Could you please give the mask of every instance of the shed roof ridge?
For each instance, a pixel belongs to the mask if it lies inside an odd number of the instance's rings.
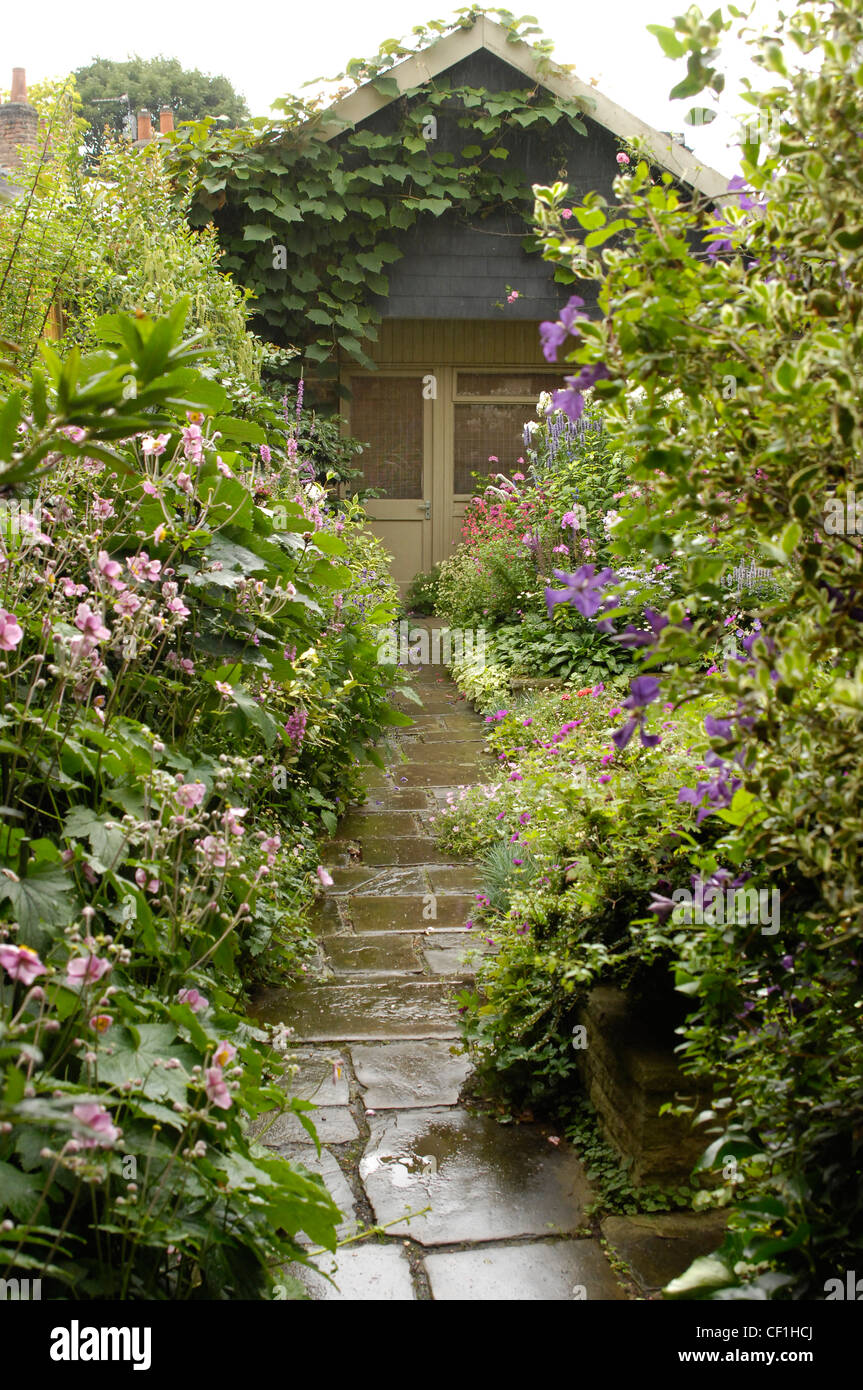
[[[531,46],[522,39],[513,42],[502,25],[483,14],[469,28],[460,26],[434,39],[428,46],[394,64],[382,76],[396,80],[400,93],[430,80],[483,48],[538,84],[564,98],[577,101],[589,118],[621,139],[643,138],[656,163],[681,181],[711,199],[727,193],[728,178],[702,161],[691,151],[637,117],[571,72],[543,72]],[[321,113],[321,135],[328,140],[391,104],[397,97],[384,95],[375,88],[373,77]]]

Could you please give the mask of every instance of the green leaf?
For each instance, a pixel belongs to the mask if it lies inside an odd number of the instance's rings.
[[[27,876],[18,880],[7,877],[9,870],[0,871],[0,900],[9,899],[14,918],[19,922],[20,940],[25,944],[38,947],[45,935],[44,928],[69,925],[75,915],[75,904],[67,898],[75,886],[69,875],[52,864],[41,864],[31,869]]]
[[[92,853],[92,863],[97,872],[104,872],[115,866],[127,842],[126,835],[116,821],[109,817],[100,816],[86,806],[76,806],[69,812],[64,823],[63,834],[71,838],[85,838],[89,840]]]
[[[275,230],[262,224],[247,224],[244,229],[243,238],[246,241],[268,241],[276,235]]]
[[[31,1219],[38,1206],[45,1183],[44,1173],[24,1173],[3,1160],[0,1164],[0,1215],[7,1210],[16,1221],[26,1223]]]
[[[114,1050],[113,1055],[101,1050],[99,1055],[98,1077],[100,1084],[121,1087],[125,1082],[141,1080],[143,1093],[152,1099],[166,1099],[176,1103],[185,1100],[188,1077],[192,1067],[201,1063],[202,1056],[186,1044],[177,1040],[175,1025],[161,1023],[149,1024],[141,1023],[132,1028],[111,1029],[111,1040]],[[164,1061],[174,1057],[182,1064],[178,1069],[166,1070],[163,1066],[155,1067],[156,1059]]]
[[[672,28],[655,24],[646,26],[648,32],[654,35],[658,40],[666,56],[673,59],[678,59],[684,56],[686,52],[686,48],[684,44],[676,35]]]

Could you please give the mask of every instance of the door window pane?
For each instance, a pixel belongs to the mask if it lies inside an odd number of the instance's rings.
[[[526,397],[534,401],[542,391],[563,389],[563,370],[553,373],[540,371],[528,372],[457,372],[457,395],[463,396],[485,397],[489,396]]]
[[[499,471],[510,475],[516,468],[518,458],[524,454],[523,434],[525,421],[532,417],[529,405],[505,403],[483,404],[455,404],[454,475],[454,491],[457,495],[473,493],[475,486],[470,473],[493,474]],[[489,456],[494,456],[499,462],[489,464]]]
[[[423,499],[424,404],[421,377],[368,376],[351,378],[350,434],[368,446],[358,458],[366,487],[379,489],[387,499]]]

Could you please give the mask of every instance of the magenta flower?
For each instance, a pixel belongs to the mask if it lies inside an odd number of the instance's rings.
[[[83,1148],[110,1147],[115,1143],[121,1132],[112,1122],[110,1114],[104,1107],[96,1103],[83,1103],[73,1107],[73,1116],[91,1132],[91,1137],[81,1138],[79,1142]]]
[[[16,946],[9,944],[0,944],[0,963],[12,980],[29,985],[40,975],[45,973],[46,969],[35,950],[26,946]]]
[[[323,887],[332,887],[334,882],[332,877],[324,866],[319,865],[316,870],[316,874]]]
[[[101,614],[95,611],[86,603],[80,603],[77,608],[75,625],[84,635],[93,639],[100,640],[110,637],[110,631],[105,625]]]
[[[220,1066],[214,1066],[206,1069],[205,1076],[205,1087],[208,1100],[217,1108],[227,1110],[232,1105],[231,1097]]]
[[[179,991],[176,997],[179,1003],[186,1004],[191,1008],[194,1013],[203,1012],[209,1007],[209,1001],[195,988],[186,988]]]
[[[106,959],[97,957],[91,953],[86,956],[74,956],[67,962],[66,969],[67,980],[71,983],[76,983],[83,986],[99,980],[112,969],[112,963]]]
[[[226,1066],[236,1057],[237,1053],[236,1047],[226,1041],[220,1041],[214,1053],[213,1060],[215,1065],[222,1067]]]
[[[0,650],[11,651],[22,641],[23,632],[14,614],[0,608]]]
[[[269,465],[271,462],[271,453],[270,448],[265,444],[259,445],[260,458],[265,465]]]
[[[200,781],[177,786],[175,794],[181,805],[188,809],[196,807],[202,804],[206,791],[206,785]]]
[[[625,152],[621,151],[616,155],[616,161],[619,165],[624,166],[629,165],[630,159],[628,155]]]
[[[227,862],[227,854],[224,844],[213,835],[209,835],[196,843],[197,850],[213,867],[224,868]]]

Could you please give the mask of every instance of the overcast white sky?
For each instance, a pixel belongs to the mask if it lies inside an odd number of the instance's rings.
[[[98,56],[121,60],[131,55],[176,57],[185,65],[225,76],[244,95],[253,114],[266,116],[273,100],[309,80],[341,71],[351,57],[368,57],[385,38],[402,37],[415,24],[449,15],[453,1],[433,0],[316,0],[300,5],[297,1],[237,0],[147,0],[146,6],[116,0],[40,0],[7,8],[2,25],[5,71],[0,68],[0,87],[10,84],[12,66],[25,67],[29,81],[61,76]],[[686,10],[686,0],[527,0],[525,8],[556,43],[555,57],[573,65],[582,81],[596,78],[599,90],[657,129],[684,130],[683,115],[693,102],[669,102],[666,94],[683,73],[683,65],[666,60],[646,24],[669,24],[672,16]],[[708,127],[688,130],[687,142],[704,161],[730,175],[737,170],[737,158],[728,143],[746,106],[734,97],[740,72],[750,71],[745,44],[730,35],[723,51],[729,90],[721,105],[729,114]],[[755,21],[769,25],[778,7],[778,0],[755,0]],[[703,9],[710,13],[714,0],[707,0]]]

